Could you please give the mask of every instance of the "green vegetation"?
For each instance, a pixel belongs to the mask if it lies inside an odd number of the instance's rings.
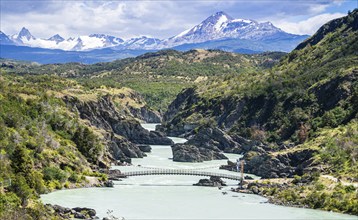
[[[263,69],[272,67],[285,54],[278,52],[265,53],[256,55],[244,55],[231,53],[215,50],[193,50],[186,52],[180,52],[172,50],[166,50],[157,52],[145,54],[135,58],[129,58],[108,63],[101,63],[90,65],[86,65],[75,63],[42,65],[2,60],[2,67],[10,73],[22,74],[54,74],[62,77],[73,78],[89,89],[98,88],[104,85],[113,88],[129,87],[135,90],[144,96],[148,105],[154,109],[164,112],[169,104],[182,89],[204,82],[213,77],[218,76],[236,75],[246,73],[253,73]]]
[[[275,203],[293,206],[305,207],[345,213],[349,213],[354,215],[358,215],[358,203],[357,199],[358,193],[353,185],[343,184],[340,182],[333,181],[324,177],[319,177],[319,174],[315,173],[313,178],[310,174],[306,174],[301,177],[297,176],[295,178],[292,182],[285,186],[278,184],[274,184],[269,182],[265,184],[259,184],[259,189],[263,195],[267,196]]]
[[[268,153],[273,156],[305,149],[311,149],[318,153],[311,158],[316,166],[326,174],[340,178],[344,181],[357,181],[358,166],[357,162],[358,130],[358,10],[354,10],[349,15],[326,24],[312,37],[285,56],[281,53],[269,53],[257,55],[242,55],[213,50],[194,50],[183,53],[171,50],[157,52],[113,62],[84,65],[78,63],[43,65],[1,60],[0,92],[0,180],[2,184],[0,196],[0,219],[47,219],[52,218],[46,209],[37,199],[39,194],[66,187],[74,187],[86,184],[86,176],[96,176],[104,181],[107,177],[90,169],[100,163],[107,164],[112,160],[107,157],[106,140],[101,129],[91,127],[63,102],[63,98],[69,96],[81,102],[95,101],[109,94],[117,108],[130,117],[129,107],[142,107],[148,103],[153,109],[165,111],[166,107],[183,88],[194,87],[192,103],[184,103],[167,123],[167,130],[189,123],[220,127],[232,135],[239,135],[250,139],[267,143]],[[278,199],[286,204],[357,214],[357,189],[347,184],[333,184],[326,178],[306,175],[295,178],[292,185],[286,188],[270,185],[264,186],[263,194]],[[281,142],[294,144],[293,148],[276,150]],[[142,94],[146,102],[136,92],[124,86],[132,88]],[[251,150],[247,155],[259,153]]]
[[[177,101],[176,105],[182,105],[171,111],[176,111],[174,116],[167,121],[166,127],[170,132],[182,129],[184,124],[204,124],[210,121],[212,126],[218,126],[233,136],[239,135],[249,139],[264,142],[268,146],[266,150],[271,159],[276,159],[280,156],[289,157],[305,149],[317,152],[312,158],[312,169],[321,170],[323,174],[328,174],[349,182],[358,182],[358,129],[358,25],[358,8],[347,16],[331,21],[325,25],[313,36],[300,45],[293,51],[281,59],[279,64],[268,70],[229,75],[202,82],[186,99],[196,101],[192,103]],[[357,214],[357,190],[351,187],[339,186],[330,190],[326,182],[320,180],[302,188],[291,186],[285,190],[270,189],[276,192],[274,197],[296,204],[305,205],[309,207]],[[246,159],[254,158],[260,152],[252,150],[246,153]],[[279,150],[283,143],[291,147]]]
[[[236,75],[228,75],[203,82],[198,86],[194,95],[199,100],[192,105],[184,106],[176,115],[173,120],[168,122],[172,126],[188,123],[198,116],[203,116],[214,119],[217,126],[228,129],[231,134],[237,134],[251,139],[259,132],[262,139],[267,142],[278,142],[289,141],[298,144],[302,143],[308,139],[316,138],[320,130],[324,128],[334,128],[342,124],[346,124],[358,116],[358,58],[356,52],[358,48],[357,29],[356,24],[358,20],[358,11],[356,10],[348,16],[337,21],[332,21],[330,25],[335,25],[334,32],[329,32],[316,44],[307,43],[307,46],[293,51],[282,59],[279,64],[270,69],[253,73],[243,73]],[[236,114],[234,118],[228,117]]]
[[[40,76],[23,77],[7,75],[2,70],[0,79],[0,185],[0,219],[50,219],[50,214],[37,199],[39,194],[66,187],[75,187],[87,184],[85,176],[93,175],[90,164],[96,164],[103,154],[103,144],[93,130],[82,122],[77,115],[69,111],[63,101],[49,93],[60,93],[62,89],[76,86],[75,82],[56,77]],[[109,160],[104,158],[100,159]]]

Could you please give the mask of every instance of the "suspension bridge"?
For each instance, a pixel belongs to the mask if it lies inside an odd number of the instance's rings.
[[[225,179],[235,180],[240,181],[242,177],[238,175],[233,175],[229,174],[219,173],[205,171],[188,169],[152,169],[148,170],[134,171],[130,171],[122,172],[119,176],[123,178],[133,176],[137,176],[158,175],[183,175],[196,176],[217,177]]]

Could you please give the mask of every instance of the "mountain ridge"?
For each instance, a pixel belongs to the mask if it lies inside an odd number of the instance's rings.
[[[93,34],[75,37],[71,37],[66,40],[57,34],[47,39],[43,39],[34,37],[27,28],[23,27],[19,33],[11,36],[7,36],[15,45],[35,47],[50,49],[59,49],[67,51],[86,51],[96,49],[108,48],[123,49],[140,49],[153,50],[166,49],[185,44],[194,44],[221,39],[237,39],[257,41],[257,42],[274,39],[277,40],[290,38],[302,40],[308,35],[296,35],[287,33],[276,27],[270,22],[260,23],[250,19],[235,19],[224,12],[220,11],[210,16],[194,27],[179,34],[165,39],[161,39],[144,36],[131,38],[126,40],[113,36],[102,34]],[[294,48],[290,47],[286,47],[283,51],[287,52]],[[295,47],[298,42],[291,42]],[[208,48],[211,49],[218,49],[216,48]]]

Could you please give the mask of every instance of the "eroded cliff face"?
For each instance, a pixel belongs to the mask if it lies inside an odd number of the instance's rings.
[[[162,118],[159,112],[152,110],[147,106],[142,106],[144,107],[137,108],[129,107],[129,110],[134,117],[143,121],[147,123],[161,123],[162,119]]]
[[[90,100],[84,101],[72,96],[64,96],[63,99],[68,106],[72,111],[77,112],[81,119],[85,120],[92,126],[98,129],[99,133],[102,133],[103,140],[108,148],[108,150],[116,160],[118,160],[130,162],[130,158],[140,158],[146,155],[144,154],[136,144],[172,144],[173,142],[163,134],[159,132],[150,132],[142,127],[141,127],[139,122],[128,112],[120,110],[120,106],[116,106],[113,101],[114,97],[110,95],[105,95],[94,100]]]

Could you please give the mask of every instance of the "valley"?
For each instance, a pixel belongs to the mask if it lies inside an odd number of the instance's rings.
[[[56,210],[56,204],[71,208],[84,206],[95,209],[100,218],[116,219],[113,215],[130,219],[203,218],[255,218],[356,219],[358,212],[357,187],[358,173],[358,8],[347,15],[324,24],[315,34],[298,44],[292,51],[245,54],[224,51],[219,48],[178,51],[171,49],[155,51],[113,61],[88,64],[73,62],[44,64],[1,57],[0,62],[0,204],[0,219],[66,219],[81,215],[88,219],[94,216],[91,210],[81,213]],[[282,33],[269,23],[259,23],[252,20],[234,19],[220,11],[207,19],[203,23],[166,41],[174,44],[180,37],[188,43],[197,44],[232,36],[230,27],[256,25],[265,27],[257,33],[250,29],[243,39],[250,40],[257,39],[263,29],[273,38]],[[245,176],[242,188],[229,179],[225,188],[193,186],[202,177],[186,176],[151,176],[119,178],[121,172],[154,169],[193,169],[238,176],[236,159],[243,159]],[[212,38],[197,38],[197,33],[206,34],[205,30]],[[213,29],[222,31],[215,35]],[[211,182],[211,178],[200,182]],[[203,210],[201,204],[209,210]]]

